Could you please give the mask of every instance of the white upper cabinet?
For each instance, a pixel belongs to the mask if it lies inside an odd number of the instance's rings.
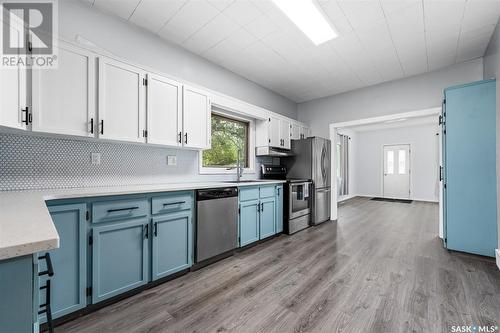
[[[182,85],[177,82],[158,75],[148,74],[147,89],[147,142],[150,143],[174,146],[182,146]]]
[[[4,67],[0,68],[0,125],[20,129],[27,129],[30,109],[29,111],[27,100],[27,70],[24,66],[20,66],[10,68]],[[22,39],[22,26],[18,29],[11,28],[11,38],[17,38],[20,43]],[[3,24],[3,29],[9,29],[4,22]]]
[[[95,58],[93,54],[84,50],[73,47],[60,41],[58,57],[58,68],[51,70],[47,69],[33,70],[32,96],[33,112],[33,118],[32,131],[82,136],[93,136],[96,131],[95,109],[94,88]]]
[[[282,141],[282,143],[281,147],[285,149],[290,149],[291,147],[291,124],[289,121],[282,119],[280,122],[280,133]]]
[[[274,117],[270,117],[269,120],[268,128],[269,146],[281,148],[282,147],[282,143],[280,133],[281,126],[280,121],[280,119]]]
[[[301,127],[299,124],[293,123],[292,122],[291,129],[291,138],[292,140],[296,140],[301,138]]]
[[[209,149],[211,146],[211,109],[209,95],[205,91],[184,85],[183,90],[183,135],[182,139],[184,148]]]
[[[146,86],[145,77],[145,72],[139,68],[122,62],[103,57],[99,57],[99,78],[98,82],[99,88],[99,137],[109,139],[136,142],[145,142],[146,133],[145,130],[145,111],[146,107],[145,96],[145,90]]]

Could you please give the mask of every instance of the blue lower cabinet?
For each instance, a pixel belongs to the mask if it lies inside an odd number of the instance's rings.
[[[190,267],[192,263],[192,215],[190,210],[167,214],[152,219],[152,278],[154,280],[167,276],[171,274]]]
[[[39,286],[44,286],[49,278],[51,282],[51,289],[50,296],[52,315],[53,319],[57,318],[85,307],[86,305],[86,295],[85,295],[87,280],[86,259],[86,226],[85,222],[86,204],[68,204],[66,205],[51,206],[48,208],[60,239],[60,248],[48,251],[53,265],[54,274],[51,278],[46,275],[40,276],[38,282]],[[46,261],[42,259],[38,261],[38,267],[39,271],[43,271],[47,270]],[[40,290],[39,295],[39,304],[46,303],[46,295],[45,290]],[[40,323],[46,322],[45,314],[41,314],[39,318]],[[43,256],[46,252],[38,254]]]
[[[283,185],[280,185],[276,186],[276,221],[275,225],[276,233],[280,233],[283,232]]]
[[[239,229],[240,237],[239,241],[241,247],[259,240],[260,233],[259,228],[259,220],[260,200],[251,200],[249,201],[245,201],[240,203],[240,218]]]
[[[260,200],[260,212],[259,216],[260,228],[259,239],[263,239],[275,235],[275,224],[276,216],[275,201],[276,201],[274,197],[270,197],[268,198]]]
[[[93,239],[92,254],[92,302],[96,303],[146,284],[148,280],[149,237],[151,237],[151,233],[148,218],[140,218],[123,222],[119,221],[105,226],[94,226],[92,232]]]
[[[25,333],[33,332],[36,327],[34,327],[33,316],[34,309],[33,298],[34,289],[33,255],[24,256],[0,261],[0,332]]]

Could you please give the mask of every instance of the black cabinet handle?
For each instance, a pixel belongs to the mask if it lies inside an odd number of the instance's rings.
[[[27,126],[29,123],[29,113],[28,115],[29,108],[27,107],[20,109],[22,110],[20,111],[25,113],[25,120],[22,120],[21,118],[21,122],[26,124]]]
[[[260,212],[260,205],[258,202],[257,207],[257,212]]]
[[[93,134],[94,134],[94,120],[95,119],[91,118],[90,123],[90,133]]]
[[[52,263],[51,258],[49,253],[45,253],[43,256],[39,256],[38,259],[40,260],[44,259],[46,261],[47,269],[48,270],[43,271],[38,273],[38,276],[49,275],[47,276],[52,277],[54,274],[53,266]]]
[[[179,202],[165,203],[163,204],[164,208],[165,206],[174,205],[183,204],[186,202],[184,201],[177,201]]]
[[[40,303],[40,308],[44,308],[43,309],[38,311],[38,314],[42,314],[45,313],[46,315],[48,330],[49,333],[53,333],[53,325],[51,307],[51,281],[47,279],[45,286],[43,286],[38,289],[43,290],[45,289],[45,303],[41,304]]]
[[[158,224],[156,221],[154,224],[154,235],[156,238],[158,234],[158,230],[157,226],[158,228]]]
[[[140,208],[136,206],[136,207],[121,208],[115,209],[108,209],[107,212],[109,213],[122,211],[126,211],[139,209]]]
[[[144,234],[146,239],[150,238],[149,237],[149,226],[147,223],[145,226]]]
[[[101,120],[100,123],[100,134],[103,135],[104,133],[104,120]]]
[[[178,143],[182,143],[182,132],[179,132],[178,137]]]
[[[188,133],[186,132],[184,136],[185,136],[185,144],[189,143],[188,142]]]
[[[259,204],[261,205],[261,212],[265,211],[264,210],[264,204],[263,203]]]

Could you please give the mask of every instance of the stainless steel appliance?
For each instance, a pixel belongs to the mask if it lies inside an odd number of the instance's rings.
[[[330,175],[331,167],[330,163],[331,149],[331,145],[330,140],[318,137],[309,137],[309,138],[298,140],[292,140],[291,148],[294,156],[282,160],[288,169],[287,178],[304,178],[312,180],[312,203],[311,223],[314,225],[330,220],[330,209],[331,187]]]
[[[216,259],[224,257],[224,254],[230,255],[237,246],[238,230],[238,189],[234,187],[221,188],[198,190],[196,194],[197,204],[196,245],[196,257],[195,261],[198,263],[210,259]]]
[[[287,172],[285,166],[265,165],[261,165],[261,174],[263,179],[270,179],[287,180],[287,181],[284,187],[284,233],[291,234],[309,227],[311,214],[311,208],[312,202],[311,198],[312,182],[307,179],[286,179]]]

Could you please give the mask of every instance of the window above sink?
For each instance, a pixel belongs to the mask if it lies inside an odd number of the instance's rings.
[[[199,159],[199,174],[235,174],[238,157],[238,150],[240,153],[240,162],[244,167],[243,174],[255,173],[255,122],[253,118],[246,117],[213,106],[211,120],[211,139],[212,145],[211,149],[200,152]]]

